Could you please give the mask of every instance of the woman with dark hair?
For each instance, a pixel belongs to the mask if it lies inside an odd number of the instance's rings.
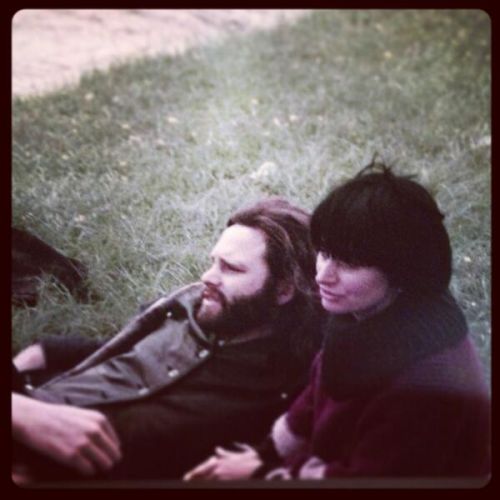
[[[312,242],[318,252],[316,278],[323,308],[329,313],[324,326],[325,344],[312,365],[310,383],[287,412],[276,421],[267,440],[255,449],[247,446],[238,452],[217,448],[215,455],[186,475],[186,479],[243,479],[251,477],[312,479],[351,477],[488,477],[490,470],[490,399],[480,363],[468,333],[465,317],[448,290],[451,274],[451,248],[441,212],[431,195],[420,185],[409,178],[396,175],[383,165],[372,163],[351,180],[333,190],[314,211],[311,223]]]

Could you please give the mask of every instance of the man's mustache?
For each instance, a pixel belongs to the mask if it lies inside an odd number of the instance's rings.
[[[218,290],[214,287],[209,285],[205,285],[205,288],[202,293],[202,298],[205,299],[210,299],[218,301],[224,306],[226,303],[226,299],[224,295]]]

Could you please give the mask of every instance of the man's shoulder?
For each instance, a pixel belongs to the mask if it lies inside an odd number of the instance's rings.
[[[200,300],[202,291],[204,287],[203,283],[199,281],[194,282],[176,289],[168,293],[162,295],[151,301],[149,301],[140,305],[140,313],[150,310],[164,307],[170,303],[173,305],[177,304],[186,307],[192,308],[196,302]]]

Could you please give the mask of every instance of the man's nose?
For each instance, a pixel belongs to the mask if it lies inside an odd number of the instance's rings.
[[[201,277],[201,281],[206,284],[210,284],[211,285],[216,286],[219,284],[220,280],[215,264],[213,264],[210,268],[205,271]]]

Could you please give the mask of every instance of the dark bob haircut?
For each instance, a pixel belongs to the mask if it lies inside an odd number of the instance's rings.
[[[424,187],[407,177],[396,175],[384,164],[372,162],[346,183],[332,190],[313,212],[311,223],[311,237],[315,249],[349,265],[376,267],[385,273],[391,285],[404,290],[417,292],[442,291],[448,287],[451,275],[451,249],[448,235],[443,222],[444,217],[433,198]]]

